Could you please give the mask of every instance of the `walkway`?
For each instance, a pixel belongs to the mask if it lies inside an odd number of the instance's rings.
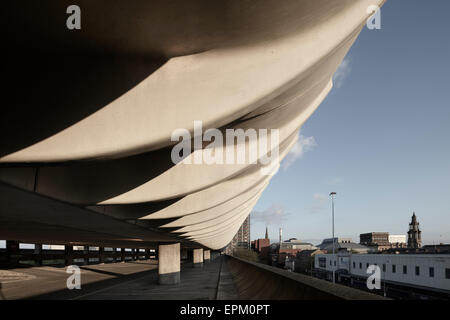
[[[81,266],[81,290],[67,290],[66,281],[70,275],[65,272],[66,268],[47,267],[41,267],[19,268],[7,270],[0,270],[0,279],[3,297],[7,299],[70,299],[93,300],[111,299],[128,300],[150,300],[173,299],[200,300],[227,299],[238,299],[237,293],[225,264],[222,269],[222,258],[220,257],[210,263],[205,263],[202,268],[193,268],[191,263],[187,262],[182,265],[180,285],[168,285],[162,286],[157,283],[157,260],[149,260],[133,261],[131,262]]]

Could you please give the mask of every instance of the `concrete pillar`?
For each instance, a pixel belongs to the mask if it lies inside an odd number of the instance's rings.
[[[150,249],[146,249],[145,252],[145,259],[148,260],[150,259]]]
[[[181,251],[181,260],[187,260],[188,258],[188,250],[187,248],[183,248]]]
[[[194,249],[193,252],[193,266],[196,267],[202,267],[203,265],[203,249]]]
[[[204,250],[204,262],[206,263],[210,263],[211,259],[209,258],[211,258],[210,254],[210,250]]]
[[[136,259],[138,262],[141,258],[141,254],[142,254],[139,247],[138,249],[137,247],[136,251],[137,257],[136,255]]]
[[[64,252],[65,260],[65,265],[67,266],[69,265],[73,265],[73,246],[69,245],[65,245],[65,254]]]
[[[105,260],[105,258],[104,247],[99,247],[99,262],[100,264],[104,264]]]
[[[158,256],[158,278],[159,284],[163,285],[170,284],[176,284],[180,283],[180,243],[173,244],[159,245]]]
[[[19,241],[10,240],[6,240],[6,248],[7,264],[12,265],[16,265],[19,263],[20,253],[20,246]]]
[[[34,255],[35,253],[36,257],[35,262],[37,266],[42,266],[42,244],[35,244]]]
[[[89,255],[90,251],[89,250],[89,246],[84,246],[83,250],[84,256],[84,260],[86,265],[90,264],[89,263]]]
[[[121,248],[121,261],[122,263],[125,262],[125,248]]]

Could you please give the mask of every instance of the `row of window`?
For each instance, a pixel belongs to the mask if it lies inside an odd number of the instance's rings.
[[[428,269],[428,273],[429,277],[434,277],[435,273],[434,267],[429,267]],[[450,279],[450,268],[446,268],[445,271],[445,277],[446,279]],[[420,270],[420,266],[415,266],[415,274],[416,276],[420,276],[421,271]],[[392,273],[396,273],[397,271],[397,266],[394,264],[392,264],[391,269]],[[406,275],[408,271],[407,265],[403,265],[402,273]],[[382,268],[383,272],[386,272],[386,264],[382,264]],[[362,269],[362,264],[360,261],[359,265],[359,269]],[[353,263],[353,267],[355,270],[356,266],[356,264],[354,261]],[[370,263],[366,263],[366,268],[368,268]],[[331,262],[330,260],[330,264],[331,266]],[[335,264],[336,266],[336,262],[335,260]]]

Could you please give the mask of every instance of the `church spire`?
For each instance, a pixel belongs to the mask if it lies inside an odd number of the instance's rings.
[[[266,226],[265,239],[269,239],[268,232],[268,226]]]

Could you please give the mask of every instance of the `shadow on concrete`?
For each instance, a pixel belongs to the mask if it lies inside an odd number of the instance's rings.
[[[122,274],[109,271],[97,269],[93,268],[91,268],[84,266],[80,266],[80,269],[89,271],[97,273],[109,275],[118,277],[123,276]]]
[[[148,276],[147,281],[149,285],[157,285],[157,268],[145,271],[142,271],[131,274],[124,275],[112,272],[105,271],[91,268],[81,267],[83,269],[102,274],[112,275],[116,277],[115,278],[97,281],[86,284],[81,285],[81,290],[73,290],[65,289],[39,295],[28,297],[23,300],[71,300],[76,299],[82,296],[88,295],[96,291],[105,289],[110,287],[116,285],[129,281],[136,280],[140,278],[145,277],[152,274],[156,276],[149,278]]]
[[[22,52],[10,52],[4,60],[5,64],[2,77],[6,84],[1,101],[8,102],[2,105],[2,115],[0,119],[0,134],[3,138],[0,148],[0,157],[24,148],[40,141],[72,125],[100,109],[131,89],[163,65],[167,60],[160,58],[125,57],[106,55],[58,54],[43,53],[39,54],[32,51],[22,50]]]

